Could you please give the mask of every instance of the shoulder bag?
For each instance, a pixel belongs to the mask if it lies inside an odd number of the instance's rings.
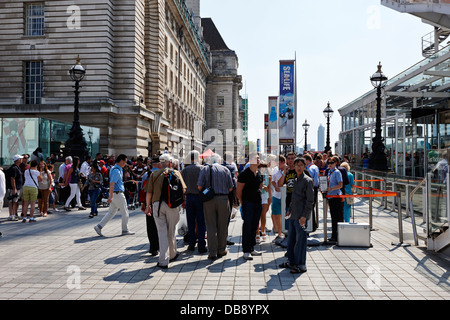
[[[199,194],[201,202],[207,202],[211,200],[212,200],[215,195],[215,192],[212,186],[212,165],[209,165],[209,169],[210,173],[209,178],[209,186],[202,189]]]

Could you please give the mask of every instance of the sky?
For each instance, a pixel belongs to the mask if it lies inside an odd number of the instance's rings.
[[[249,97],[249,141],[255,141],[259,137],[263,142],[264,113],[268,113],[268,96],[279,96],[279,60],[297,59],[297,146],[304,147],[304,131],[301,126],[307,120],[310,125],[307,141],[313,149],[317,149],[317,129],[321,123],[326,128],[326,120],[323,111],[329,102],[334,111],[330,127],[331,147],[338,140],[341,129],[341,117],[337,110],[373,89],[369,79],[371,75],[377,71],[377,65],[381,60],[382,70],[387,77],[391,78],[423,59],[421,49],[423,36],[433,31],[433,26],[423,23],[421,19],[406,13],[401,13],[381,5],[379,0],[324,0],[320,1],[291,0],[201,0],[200,14],[202,18],[211,17],[228,47],[236,52],[239,60],[238,72],[242,77],[244,86],[240,93]]]

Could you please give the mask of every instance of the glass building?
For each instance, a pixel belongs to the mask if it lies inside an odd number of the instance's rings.
[[[394,174],[415,178],[422,178],[426,173],[431,171],[439,161],[447,157],[447,151],[450,147],[450,110],[449,106],[450,90],[450,45],[435,54],[421,61],[389,80],[382,93],[382,132],[390,169]],[[375,133],[376,107],[376,90],[371,90],[338,110],[342,118],[342,130],[340,134],[341,147],[340,154],[349,155],[355,165],[366,168],[366,158],[372,152],[371,145]]]
[[[68,134],[72,126],[72,123],[57,121],[41,118],[0,118],[0,124],[1,128],[0,135],[1,148],[0,159],[0,165],[8,165],[12,164],[14,155],[19,154],[30,154],[35,151],[38,146],[42,148],[44,157],[48,157],[52,153],[62,156],[62,151],[65,146],[65,142],[69,138]],[[86,126],[82,126],[84,136],[90,154],[94,156],[99,152],[100,129]]]

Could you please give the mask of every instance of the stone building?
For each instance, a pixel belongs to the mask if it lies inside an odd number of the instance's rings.
[[[219,32],[211,18],[202,18],[203,35],[210,48],[212,60],[212,71],[207,80],[206,104],[208,107],[208,111],[205,118],[207,130],[204,137],[204,141],[209,147],[217,152],[222,153],[227,148],[232,151],[237,155],[239,147],[243,145],[243,130],[242,114],[240,114],[240,99],[239,92],[242,88],[242,76],[238,74],[239,61],[235,51],[229,49]]]
[[[167,0],[79,0],[72,6],[66,1],[12,0],[1,0],[0,8],[0,117],[26,119],[36,117],[60,121],[71,122],[73,118],[74,93],[68,71],[79,55],[87,77],[81,82],[80,107],[80,123],[100,129],[100,152],[107,154],[123,153],[132,156],[154,153],[167,147],[174,153],[183,154],[182,146],[202,148],[202,130],[205,125],[206,91],[207,79],[211,72],[211,57],[201,35],[199,17],[195,18],[191,6],[199,5],[199,1]],[[58,152],[63,143],[58,146],[52,145],[50,152]],[[31,151],[21,148],[20,153]]]

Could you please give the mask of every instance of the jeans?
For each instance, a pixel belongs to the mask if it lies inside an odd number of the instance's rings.
[[[93,190],[88,190],[88,193],[90,201],[91,210],[91,214],[96,214],[98,213],[97,206],[97,199],[100,193],[100,189],[97,189]]]
[[[302,267],[306,267],[307,238],[307,234],[305,230],[300,226],[299,219],[289,219],[289,226],[287,254],[288,261],[291,266]]]
[[[204,215],[203,210],[203,202],[201,202],[198,195],[188,194],[186,197],[186,213],[188,229],[188,244],[194,246],[195,246],[197,238],[198,240],[198,247],[203,249],[206,245],[205,236],[206,231],[206,227]],[[196,233],[196,223],[197,225],[197,236]]]
[[[256,202],[244,201],[242,205],[243,226],[242,239],[242,245],[244,253],[249,253],[253,251],[256,244],[256,232],[258,228],[261,215],[262,211],[262,207],[261,203]]]

